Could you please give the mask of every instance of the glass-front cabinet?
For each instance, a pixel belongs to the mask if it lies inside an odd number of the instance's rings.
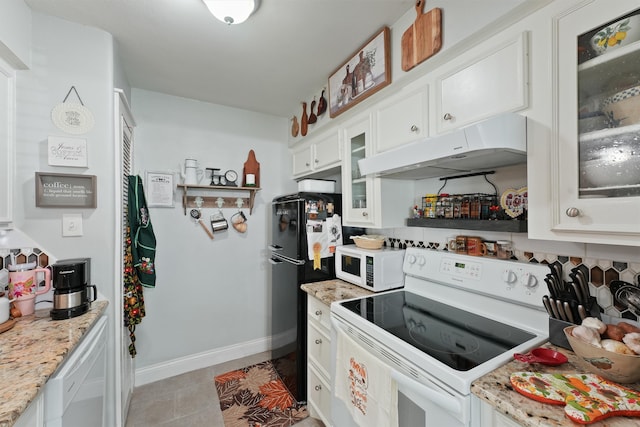
[[[365,158],[371,148],[371,123],[370,116],[367,115],[347,125],[343,130],[344,151],[342,172],[343,190],[343,213],[345,225],[366,227],[375,224],[375,211],[372,205],[372,190],[374,177],[361,175],[358,164],[358,160]]]
[[[557,231],[630,235],[640,235],[640,4],[636,1],[621,0],[617,1],[598,0],[581,2],[554,20],[554,91],[556,110],[554,115],[553,150],[550,161],[557,176],[552,187],[554,195],[553,229]]]

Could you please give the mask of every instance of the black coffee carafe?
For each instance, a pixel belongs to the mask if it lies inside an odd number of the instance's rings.
[[[96,300],[97,296],[97,290],[95,285],[89,285],[90,279],[90,258],[78,258],[59,261],[51,266],[52,270],[52,286],[55,288],[53,296],[53,308],[50,313],[52,320],[60,320],[72,318],[86,313],[90,307],[90,303]],[[92,289],[92,298],[89,297],[89,289]]]

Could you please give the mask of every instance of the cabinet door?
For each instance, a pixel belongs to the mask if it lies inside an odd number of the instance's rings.
[[[338,131],[335,130],[324,136],[314,144],[315,152],[313,167],[318,170],[337,165],[339,165],[341,158],[341,150]]]
[[[373,208],[372,192],[374,176],[361,176],[358,164],[358,160],[365,158],[371,148],[371,124],[370,115],[364,117],[353,122],[343,129],[344,153],[342,167],[343,199],[343,209],[344,225],[351,226],[372,227],[375,223],[375,214]]]
[[[382,103],[376,112],[376,147],[375,152],[378,153],[407,143],[428,135],[428,131],[427,127],[428,121],[428,90],[425,86],[412,92],[401,91],[390,99]]]
[[[293,175],[298,176],[303,175],[312,171],[312,147],[309,145],[292,153],[293,163]]]
[[[554,19],[554,91],[557,107],[551,141],[552,201],[553,205],[552,230],[574,236],[577,240],[611,243],[627,239],[625,244],[640,245],[640,222],[637,217],[640,210],[640,143],[637,136],[640,131],[640,95],[640,68],[640,9],[637,1],[625,0],[610,2],[599,0],[567,11]],[[635,105],[622,113],[620,104]]]
[[[490,52],[458,69],[437,79],[436,84],[437,91],[436,98],[437,133],[451,130],[501,113],[515,111],[525,108],[528,103],[528,91],[527,76],[528,64],[526,32],[518,36],[492,48]]]
[[[33,401],[31,403],[27,408],[20,416],[14,425],[14,427],[40,427],[44,426],[44,399],[43,394],[39,394],[37,398]]]
[[[14,154],[15,132],[15,72],[10,66],[0,59],[0,184],[0,217],[0,227],[10,227],[12,222],[13,202]]]

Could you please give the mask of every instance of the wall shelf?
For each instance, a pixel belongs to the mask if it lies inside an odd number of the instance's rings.
[[[407,227],[443,228],[469,230],[506,232],[523,233],[527,233],[527,221],[519,220],[476,220],[454,219],[411,218],[407,220]]]
[[[187,208],[197,208],[196,198],[200,197],[202,200],[201,208],[248,208],[251,215],[252,213],[256,193],[261,189],[257,187],[240,187],[222,186],[200,185],[192,185],[178,184],[177,187],[183,190],[182,202],[185,216],[187,213]],[[230,197],[218,196],[213,196],[193,195],[196,191],[215,192],[241,192],[248,193],[248,197],[228,196]],[[238,206],[240,200],[243,206]],[[192,191],[192,195],[188,194]]]

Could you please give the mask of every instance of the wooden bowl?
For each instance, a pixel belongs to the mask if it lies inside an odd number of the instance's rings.
[[[640,355],[629,355],[612,352],[596,347],[573,336],[571,332],[576,325],[564,328],[564,332],[574,352],[577,356],[579,366],[588,371],[615,382],[622,383],[634,383],[640,381]]]

